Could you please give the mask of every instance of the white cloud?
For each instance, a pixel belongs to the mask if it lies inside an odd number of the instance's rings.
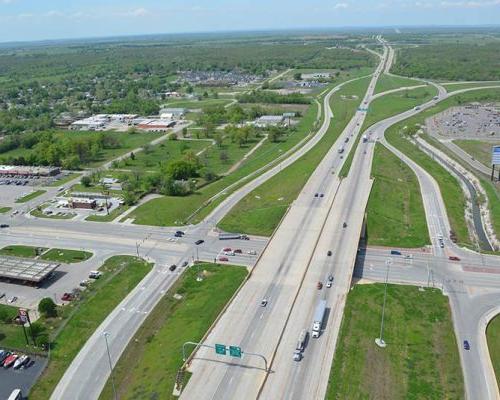
[[[142,8],[138,8],[129,10],[123,12],[119,12],[116,14],[122,16],[127,17],[143,17],[149,15],[150,13],[147,9],[140,7]]]
[[[349,4],[347,3],[336,3],[333,7],[333,9],[347,9],[349,6]]]
[[[487,0],[483,1],[476,0],[472,1],[441,1],[440,6],[447,8],[478,8],[496,6],[500,6],[500,0]]]

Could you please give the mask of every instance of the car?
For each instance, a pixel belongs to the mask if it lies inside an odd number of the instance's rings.
[[[179,238],[183,236],[181,233],[176,232],[175,234],[174,232],[174,237],[175,237]]]
[[[233,252],[236,254],[242,254],[242,250],[240,249],[235,249]]]
[[[200,245],[200,244],[204,243],[204,240],[200,239],[196,241],[195,242],[196,245]]]
[[[331,282],[333,282],[334,278],[332,274],[331,273],[328,277],[328,281]]]
[[[319,197],[319,193],[315,193],[314,197],[317,197],[315,198]]]
[[[247,253],[250,255],[256,255],[257,254],[255,250],[249,250]]]
[[[230,260],[227,258],[228,257],[222,256],[217,259],[222,262],[226,262]]]
[[[13,352],[8,351],[4,351],[2,355],[0,357],[0,366],[2,366],[5,361],[12,353]]]
[[[460,258],[456,256],[449,256],[449,260],[452,261],[460,261]]]
[[[441,238],[439,241],[439,244],[440,248],[444,248],[444,242]]]
[[[402,255],[401,251],[397,250],[391,250],[390,254],[393,255],[397,255],[401,256]]]
[[[407,254],[403,257],[406,259],[412,259],[413,258],[412,254]]]
[[[13,365],[19,356],[15,353],[11,353],[4,361],[3,363],[3,367],[7,369],[8,368]]]
[[[266,307],[268,302],[268,300],[266,299],[262,299],[260,303],[261,308],[262,307]]]
[[[327,256],[332,256],[332,252],[333,251],[329,250],[328,249]]]
[[[230,256],[234,256],[236,254],[232,251],[226,251],[225,250],[224,255]]]
[[[6,295],[5,293],[0,293],[0,299],[4,298]]]
[[[465,350],[470,350],[470,345],[468,341],[469,340],[464,340],[463,345]]]
[[[95,271],[90,271],[89,276],[89,278],[94,279],[99,279],[102,274],[100,271],[97,271],[93,270]]]
[[[240,237],[240,239],[245,240],[250,240],[250,237],[248,235],[244,234],[243,233]]]
[[[170,271],[173,271],[178,267],[174,264],[172,264],[169,268]]]
[[[7,224],[0,224],[0,228],[7,228],[10,226]]]
[[[18,298],[16,297],[18,296],[12,296],[12,297],[8,299],[8,303],[12,303],[16,302]]]
[[[66,301],[72,301],[73,299],[73,295],[70,293],[65,292],[62,296],[61,299],[61,300]]]
[[[88,285],[92,282],[91,281],[87,279],[82,281],[79,284],[79,286],[84,287],[90,286]]]
[[[188,265],[188,261],[184,261],[181,266],[182,267],[187,267]]]
[[[319,281],[317,284],[317,289],[320,290],[322,289],[323,285],[323,283]]]
[[[182,236],[186,234],[184,232],[179,230],[180,231],[176,231],[175,234],[178,235]]]
[[[320,195],[320,198],[323,198],[324,196],[324,195],[322,192]]]
[[[230,252],[233,250],[231,248],[227,247],[225,248],[223,248],[223,252]]]
[[[346,228],[347,227],[347,223],[345,221],[343,224],[343,228]]]
[[[293,356],[293,360],[299,362],[297,361],[301,361],[302,357],[302,353],[300,351],[296,350],[295,352],[294,350]]]
[[[326,286],[327,288],[331,288],[332,286],[332,282],[328,281],[330,282],[327,282]]]

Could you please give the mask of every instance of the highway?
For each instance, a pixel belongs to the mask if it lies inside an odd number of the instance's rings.
[[[326,255],[325,233],[340,236],[346,243],[351,239],[350,251],[345,254],[346,259],[353,253],[351,264],[353,268],[358,240],[352,240],[360,235],[363,211],[370,191],[370,185],[359,185],[359,208],[352,200],[349,189],[358,186],[359,181],[369,178],[370,168],[355,168],[362,174],[356,178],[354,173],[351,183],[346,184],[333,172],[341,169],[345,159],[337,150],[347,138],[352,138],[346,145],[346,154],[354,143],[366,114],[364,111],[357,111],[337,141],[316,169],[291,207],[256,266],[252,275],[208,337],[204,344],[222,343],[241,346],[243,351],[262,354],[273,363],[273,372],[278,371],[279,354],[274,358],[275,351],[280,352],[282,345],[281,337],[286,335],[286,327],[292,325],[287,322],[294,317],[293,311],[303,308],[293,306],[302,303],[300,299],[306,289],[315,296],[317,279],[311,280],[310,271],[317,262],[318,249],[323,247],[322,258]],[[200,348],[191,364],[190,370],[193,374],[181,397],[187,399],[232,399],[245,392],[245,398],[256,398],[266,377],[261,359],[245,357],[242,361],[215,356],[213,349]],[[368,104],[385,59],[383,58],[372,78],[362,104]],[[352,218],[344,231],[339,213],[346,217],[352,213],[359,216]],[[290,352],[283,368],[289,368],[293,363]],[[260,307],[259,303],[263,299],[269,300],[267,307]],[[333,220],[337,229],[330,230]],[[361,161],[356,159],[353,165],[360,165]],[[315,197],[316,193],[322,193],[325,197]],[[294,343],[299,331],[293,335]],[[367,148],[374,148],[372,143]]]

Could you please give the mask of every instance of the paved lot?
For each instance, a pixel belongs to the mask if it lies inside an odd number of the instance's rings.
[[[8,369],[0,368],[0,399],[7,399],[13,390],[17,388],[21,389],[24,396],[26,395],[37,379],[43,370],[47,362],[46,357],[35,357],[34,362],[30,360],[30,365],[27,369],[15,370],[11,368]]]
[[[0,185],[0,204],[3,206],[11,206],[15,204],[16,199],[24,196],[28,194],[35,189],[29,186],[24,186]]]

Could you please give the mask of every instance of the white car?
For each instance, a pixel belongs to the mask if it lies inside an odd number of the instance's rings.
[[[256,255],[257,254],[255,250],[249,250],[247,253],[250,255]]]
[[[232,251],[227,251],[223,253],[225,254],[223,255],[229,256],[233,256],[236,254]]]
[[[328,281],[326,285],[327,288],[331,288],[332,286],[332,282],[330,281]]]

